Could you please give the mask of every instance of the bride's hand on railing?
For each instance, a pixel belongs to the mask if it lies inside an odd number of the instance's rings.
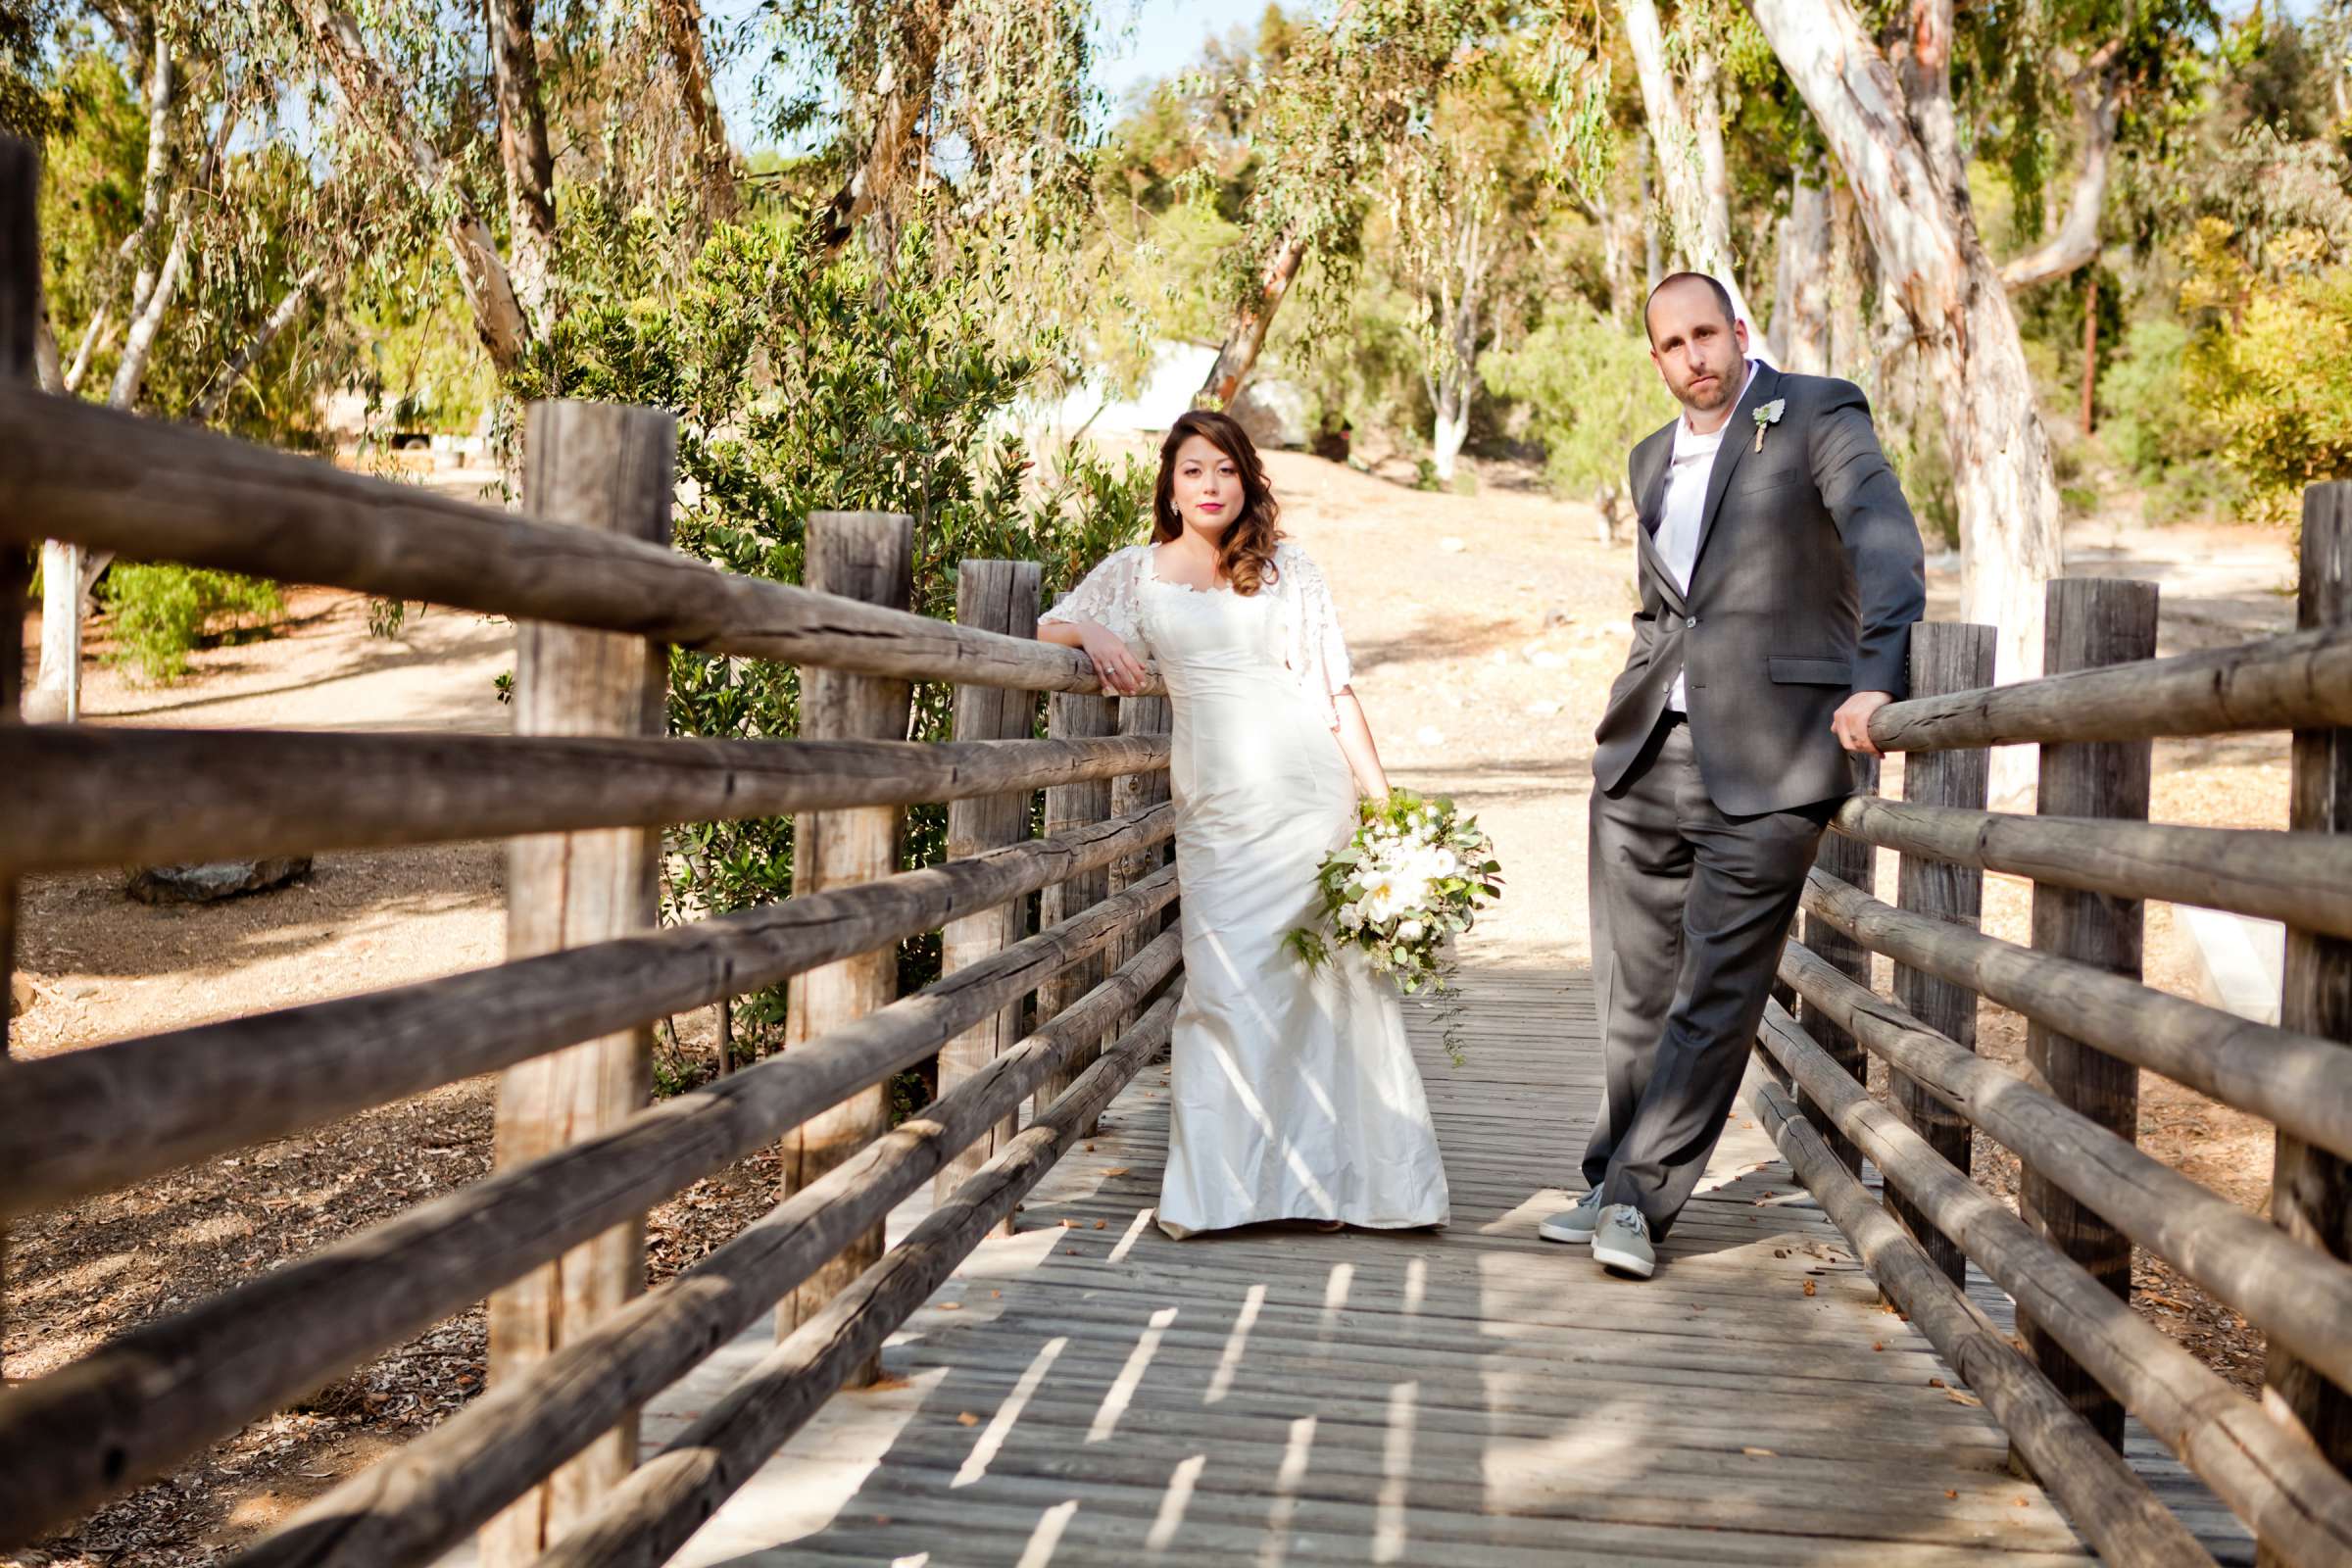
[[[1105,628],[1091,624],[1082,628],[1080,646],[1092,662],[1105,691],[1116,695],[1127,695],[1139,690],[1148,682],[1148,671],[1121,638]]]

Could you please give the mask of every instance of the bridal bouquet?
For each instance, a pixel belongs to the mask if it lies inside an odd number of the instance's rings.
[[[1478,909],[1501,896],[1501,878],[1489,836],[1446,799],[1426,800],[1399,789],[1382,803],[1366,801],[1359,806],[1360,824],[1348,845],[1326,858],[1317,870],[1318,926],[1295,928],[1287,939],[1292,950],[1311,970],[1331,960],[1335,945],[1361,949],[1374,970],[1390,975],[1404,995],[1444,992],[1453,967],[1446,952],[1450,937],[1470,929]]]

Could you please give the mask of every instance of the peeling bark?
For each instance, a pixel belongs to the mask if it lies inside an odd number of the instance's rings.
[[[1775,279],[1771,345],[1785,369],[1805,374],[1830,374],[1832,334],[1831,311],[1832,246],[1829,197],[1826,191],[1800,177],[1792,185],[1790,214],[1781,221]]]
[[[514,295],[531,329],[544,332],[549,324],[556,238],[553,162],[538,73],[533,0],[496,0],[491,13],[491,51],[499,125],[499,144],[507,199],[511,255],[508,265]]]
[[[1232,405],[1262,349],[1268,329],[1305,256],[1304,244],[1299,230],[1296,226],[1282,234],[1261,271],[1258,291],[1238,309],[1217,356],[1194,400],[1195,407],[1225,409]]]
[[[656,8],[695,141],[695,159],[702,172],[699,187],[705,222],[715,224],[733,220],[742,205],[737,185],[738,172],[730,140],[715,94],[710,60],[702,29],[703,16],[699,0],[656,0]]]
[[[825,255],[837,254],[855,233],[857,226],[895,187],[909,169],[920,123],[930,105],[933,86],[953,0],[929,0],[900,8],[898,46],[877,84],[877,102],[872,136],[857,170],[811,223],[815,248]]]
[[[2060,566],[2058,501],[2047,441],[2007,294],[1977,234],[1952,128],[1948,67],[1951,11],[1943,0],[1918,0],[1904,63],[1908,95],[1847,0],[1748,0],[1749,9],[1816,120],[1846,176],[1878,258],[1883,295],[1892,295],[1931,369],[1953,465],[1963,548],[1962,618],[1999,627],[1998,678],[2016,681],[2039,669],[2043,584]]]

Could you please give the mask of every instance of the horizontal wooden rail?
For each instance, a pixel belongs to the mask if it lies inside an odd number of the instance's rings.
[[[2271,638],[2236,647],[2057,675],[2007,685],[1891,704],[1878,710],[1869,722],[1872,739],[1885,751],[1936,751],[2016,743],[2112,741],[2352,724],[2352,629],[2338,627]]]
[[[1164,1041],[1176,999],[1160,1002],[1008,1145],[896,1248],[761,1360],[698,1420],[629,1477],[588,1521],[536,1560],[535,1568],[658,1568],[818,1409],[851,1372],[879,1350],[882,1345],[1042,1179]]]
[[[754,1322],[851,1239],[875,1223],[1029,1095],[1080,1044],[1089,1044],[1176,968],[1181,944],[1171,931],[1160,936],[1071,1008],[889,1134],[789,1200],[689,1269],[552,1354],[517,1383],[495,1386],[452,1419],[323,1496],[235,1561],[237,1568],[377,1568],[434,1561],[537,1479]],[[1164,1041],[1173,997],[1145,1015],[1145,1039]]]
[[[2161,900],[2272,919],[2329,934],[2352,937],[2352,835],[2193,827],[2088,818],[2037,817],[1954,808],[1859,796],[1849,799],[1834,821],[1840,832],[1881,848],[2116,898]]]
[[[464,974],[20,1062],[0,1102],[0,1144],[11,1155],[0,1181],[0,1217],[27,1212],[565,1047],[764,986],[1009,900],[1164,840],[1173,830],[1174,810],[1167,807],[899,876]]]
[[[1827,1017],[2116,1227],[2343,1385],[2352,1384],[2352,1268],[2287,1234],[2181,1175],[2055,1099],[1924,1025],[1902,1008],[1851,981],[1810,951],[1792,944],[1785,950],[1780,975]]]
[[[966,742],[688,740],[162,730],[37,726],[0,730],[0,776],[12,780],[9,811],[0,820],[0,874],[402,846],[517,835],[780,816],[808,810],[952,801],[1164,769],[1169,749],[1165,737]]]
[[[2118,1454],[2078,1415],[2025,1355],[1980,1314],[1927,1253],[1863,1188],[1785,1092],[1763,1080],[1750,1096],[1752,1107],[1796,1175],[1815,1195],[1874,1279],[1984,1403],[2102,1558],[2139,1565],[2212,1565],[2213,1559]]]
[[[643,1111],[615,1129],[432,1201],[114,1342],[82,1361],[14,1391],[0,1409],[0,1521],[30,1536],[80,1515],[108,1495],[314,1388],[383,1346],[399,1342],[576,1244],[635,1215],[857,1092],[919,1061],[950,1038],[1114,940],[1125,927],[1168,905],[1177,893],[1173,866],[1055,927],[796,1050]]]
[[[169,422],[156,421],[11,383],[0,386],[0,540],[27,546],[57,538],[138,561],[168,561],[627,634],[694,649],[905,679],[1078,692],[1102,689],[1083,653],[719,570],[692,557],[614,534],[559,526]]]
[[[1768,1051],[1940,1232],[1958,1242],[1966,1253],[2208,1484],[2238,1516],[2307,1568],[2352,1560],[2352,1486],[2308,1440],[2275,1422],[1939,1155],[1889,1109],[1874,1101],[1774,1002],[1758,1038]]]
[[[1803,893],[1803,906],[1871,950],[1955,984],[2135,1065],[2158,1072],[2236,1108],[2256,1114],[2330,1151],[2352,1153],[2352,1054],[2338,1043],[2246,1020],[2159,991],[2088,964],[2046,955],[1937,920],[1901,911],[1816,870]]]

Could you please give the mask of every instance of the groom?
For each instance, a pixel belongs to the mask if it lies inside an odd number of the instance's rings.
[[[1632,451],[1629,476],[1640,507],[1640,599],[1631,651],[1597,730],[1590,833],[1591,903],[1607,1094],[1583,1161],[1585,1200],[1540,1224],[1544,1239],[1590,1246],[1603,1268],[1642,1279],[1655,1272],[1655,1250],[1701,1176],[1732,1104],[1819,838],[1853,782],[1848,753],[1877,754],[1866,729],[1871,714],[1905,688],[1909,630],[1925,609],[1922,541],[1857,387],[1842,380],[1784,373],[1747,357],[1748,335],[1721,282],[1686,271],[1660,281],[1645,309],[1652,359],[1684,413]]]

